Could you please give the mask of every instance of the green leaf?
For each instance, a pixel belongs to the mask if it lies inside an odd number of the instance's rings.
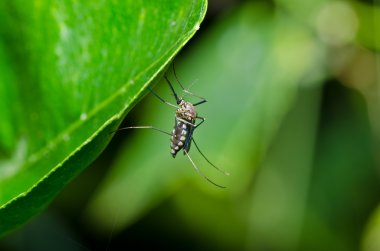
[[[96,158],[106,146],[112,136],[110,132],[116,128],[124,117],[145,91],[146,86],[156,79],[174,56],[198,29],[206,10],[206,0],[173,1],[169,0],[153,1],[69,1],[32,1],[14,0],[0,3],[0,105],[0,236],[22,224],[44,208],[59,192],[62,188]]]

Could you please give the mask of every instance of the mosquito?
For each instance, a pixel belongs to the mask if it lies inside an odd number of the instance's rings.
[[[171,136],[171,154],[174,159],[178,152],[182,150],[187,157],[198,174],[214,185],[221,188],[225,188],[225,187],[217,184],[203,174],[192,159],[189,154],[191,143],[194,144],[198,151],[209,164],[225,175],[229,175],[230,174],[220,169],[211,162],[203,153],[198,146],[194,139],[193,134],[196,128],[197,128],[205,121],[204,117],[199,116],[195,107],[202,104],[207,103],[206,99],[192,93],[183,87],[178,78],[173,63],[173,72],[176,80],[184,93],[197,98],[201,100],[199,102],[193,103],[186,101],[183,97],[179,97],[175,91],[172,84],[166,75],[164,76],[172,92],[176,101],[175,105],[163,99],[149,87],[148,88],[151,93],[163,103],[176,109],[175,116],[175,124],[171,133],[162,130],[153,126],[133,126],[121,128],[118,130],[139,129],[152,129]]]

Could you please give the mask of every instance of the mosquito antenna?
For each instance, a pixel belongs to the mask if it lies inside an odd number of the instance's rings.
[[[152,94],[162,102],[177,109],[178,107],[176,105],[172,104],[171,103],[167,101],[162,98],[156,93],[148,86],[149,87],[147,87]]]
[[[196,82],[198,82],[198,79],[196,79],[190,83],[188,88],[182,91],[186,92],[185,93],[184,97],[185,96],[187,95],[191,96],[189,93],[191,88],[193,87]]]
[[[190,83],[188,89],[187,87],[188,91],[190,91],[190,90],[194,85],[194,84],[198,82],[198,79],[196,79]]]
[[[177,76],[174,64],[174,61],[172,64],[173,73],[177,82],[180,86],[182,88],[183,92],[191,96],[197,97],[198,98],[202,100],[203,101],[196,103],[198,104],[202,103],[207,102],[206,99],[191,92],[188,89],[184,88],[184,87],[179,80],[179,78]],[[193,83],[194,85],[194,82]]]
[[[198,151],[208,163],[212,166],[217,170],[227,176],[231,175],[229,174],[231,173],[225,172],[227,171],[222,170],[216,166],[210,161],[207,158],[202,152],[195,141],[193,137],[192,140]]]
[[[112,132],[111,133],[118,131],[124,130],[135,129],[152,129],[157,131],[168,135],[171,136],[171,134],[158,128],[151,126],[131,126],[129,127],[119,128],[119,129]]]
[[[188,158],[192,164],[195,169],[198,173],[200,175],[208,181],[214,185],[221,188],[227,188],[223,186],[217,184],[211,180],[200,171],[191,158],[186,150],[183,150],[185,154]]]

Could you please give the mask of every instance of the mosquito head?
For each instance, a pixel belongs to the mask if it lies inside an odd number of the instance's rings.
[[[197,115],[196,109],[195,108],[192,103],[184,101],[185,100],[180,100],[179,104],[179,107],[176,112],[176,116],[180,118],[190,122],[196,119]]]
[[[179,97],[176,102],[177,104],[177,105],[181,106],[181,103],[184,102],[183,98],[181,97]]]

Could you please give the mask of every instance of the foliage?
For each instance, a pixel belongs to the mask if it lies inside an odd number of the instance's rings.
[[[95,159],[108,143],[113,131],[143,93],[146,86],[156,78],[173,56],[197,30],[205,12],[205,1],[189,1],[182,3],[170,1],[153,2],[131,1],[110,2],[92,1],[68,1],[9,1],[1,2],[0,7],[2,13],[0,50],[1,78],[1,126],[0,205],[0,235],[24,222],[44,208],[58,193],[71,180]]]

